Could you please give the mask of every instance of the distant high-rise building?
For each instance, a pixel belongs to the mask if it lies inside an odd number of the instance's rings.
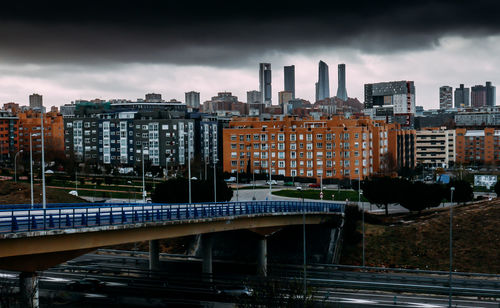
[[[453,104],[452,97],[453,88],[450,86],[441,86],[439,90],[440,109],[449,109],[453,108]]]
[[[345,78],[345,64],[339,64],[338,67],[338,84],[337,97],[343,101],[347,101],[348,97],[347,94]]]
[[[455,108],[464,108],[470,106],[469,94],[470,92],[469,88],[464,88],[464,84],[460,84],[459,88],[455,89],[454,97],[455,103]]]
[[[471,87],[471,106],[474,107],[481,107],[486,106],[486,87],[482,85],[478,85]]]
[[[405,80],[401,81],[383,82],[371,84],[365,84],[365,109],[371,112],[371,116],[377,119],[382,118],[386,119],[387,122],[393,122],[400,123],[403,127],[412,128],[414,123],[414,116],[416,111],[415,102],[415,86],[413,81],[408,81]]]
[[[36,94],[35,93],[29,96],[29,105],[31,109],[41,109],[43,106],[43,99],[42,95]]]
[[[250,91],[247,91],[247,104],[252,104],[261,103],[262,96],[260,91],[254,90]]]
[[[495,106],[496,104],[496,87],[491,85],[493,84],[492,83],[488,81],[487,83],[486,81],[486,105],[489,106]]]
[[[289,101],[293,100],[293,95],[291,91],[282,91],[278,93],[279,100],[279,104],[282,108],[282,112],[285,114],[287,114],[288,109],[287,111],[288,103]]]
[[[329,73],[328,66],[325,62],[321,61],[319,62],[318,73],[318,79],[317,88],[316,90],[317,94],[316,101],[322,100],[330,97],[329,86]]]
[[[185,93],[185,102],[187,107],[190,108],[199,109],[200,107],[200,94],[199,92],[191,91]]]
[[[145,101],[148,102],[162,102],[162,98],[161,94],[154,93],[150,93],[145,95]]]
[[[268,106],[272,104],[272,88],[271,84],[272,80],[271,69],[271,64],[269,63],[260,63],[259,68],[259,78],[261,97],[261,102]]]
[[[284,66],[284,91],[287,91],[292,93],[292,99],[295,99],[295,67],[296,66],[293,65],[289,66]]]

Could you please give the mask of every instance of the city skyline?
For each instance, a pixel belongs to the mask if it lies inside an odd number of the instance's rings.
[[[489,81],[499,85],[496,69],[500,64],[500,27],[490,14],[496,11],[494,3],[481,2],[464,10],[461,4],[438,1],[404,4],[388,1],[377,7],[349,4],[328,4],[319,10],[314,4],[303,10],[275,4],[256,4],[244,10],[233,7],[199,3],[195,6],[180,3],[158,4],[102,4],[97,11],[91,3],[82,3],[76,8],[70,4],[8,3],[0,13],[0,35],[3,39],[0,49],[0,103],[15,102],[26,105],[29,93],[41,93],[48,105],[61,105],[79,99],[138,98],[149,92],[162,93],[165,99],[183,100],[185,91],[199,91],[201,103],[219,92],[230,91],[244,101],[247,91],[259,89],[258,63],[270,63],[274,66],[272,100],[275,106],[278,101],[278,92],[283,90],[283,66],[295,65],[295,96],[313,102],[315,94],[314,85],[317,79],[317,62],[321,59],[330,65],[346,64],[346,86],[350,97],[363,98],[363,84],[392,80],[413,80],[418,88],[417,104],[427,109],[439,107],[439,87],[446,84],[456,88],[462,83],[469,87]],[[332,74],[330,79],[331,95],[337,88],[337,74]],[[339,18],[325,19],[321,17],[329,14],[331,8]],[[264,17],[256,14],[264,9],[268,12]],[[277,16],[282,17],[279,23],[274,22]],[[351,24],[349,28],[344,27],[346,20]],[[404,18],[388,18],[403,14]],[[225,17],[213,19],[213,15]]]

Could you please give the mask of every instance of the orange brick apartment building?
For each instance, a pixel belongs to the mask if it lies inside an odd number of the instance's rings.
[[[466,164],[474,163],[487,165],[500,164],[500,130],[493,128],[486,128],[479,130],[468,130],[464,128],[457,128],[455,133],[456,135],[456,162]]]
[[[64,131],[63,118],[61,114],[57,112],[48,112],[44,114],[44,142],[46,151],[50,150],[51,151],[64,153]],[[39,134],[41,129],[40,127],[41,123],[41,113],[37,111],[29,110],[17,114],[19,121],[19,149],[28,152],[30,148],[30,142],[29,138],[30,134]],[[39,152],[41,148],[41,138],[39,135],[32,138],[34,152]]]
[[[382,121],[376,121],[366,117],[355,119],[347,119],[340,116],[336,116],[331,118],[318,120],[308,119],[297,119],[293,117],[286,117],[282,120],[276,119],[261,121],[257,118],[234,118],[223,132],[223,168],[225,172],[246,172],[248,163],[250,160],[251,171],[257,173],[268,173],[290,177],[337,178],[350,178],[354,179],[380,173],[385,160],[392,160],[396,163],[409,164],[414,167],[414,138],[409,138],[410,142],[405,142],[407,136],[414,136],[416,131],[402,131],[397,124],[387,124]],[[401,157],[405,155],[413,155],[413,158]]]

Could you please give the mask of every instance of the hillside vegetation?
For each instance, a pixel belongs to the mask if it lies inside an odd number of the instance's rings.
[[[449,264],[449,208],[441,208],[423,211],[421,215],[413,214],[400,214],[387,217],[380,217],[376,215],[366,215],[366,247],[366,264],[370,266],[414,268],[433,270],[448,270]],[[499,230],[500,222],[500,199],[489,201],[483,201],[472,204],[455,206],[453,210],[453,269],[457,271],[492,273],[500,274],[500,234]],[[362,247],[359,235],[354,244],[347,241],[343,247],[341,264],[359,265],[362,263],[361,256]],[[361,222],[358,220],[357,231],[361,233]]]

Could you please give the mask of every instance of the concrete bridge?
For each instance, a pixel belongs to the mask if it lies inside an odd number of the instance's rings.
[[[26,205],[3,205],[0,210],[0,269],[20,271],[20,290],[31,307],[38,307],[37,271],[41,271],[101,247],[150,240],[150,270],[159,269],[159,240],[184,236],[202,234],[201,246],[203,261],[203,272],[212,273],[212,244],[210,233],[226,231],[248,229],[260,235],[257,264],[260,273],[265,275],[267,270],[267,242],[266,237],[284,227],[292,225],[320,224],[334,220],[340,228],[343,222],[344,204],[316,202],[282,201],[254,201],[244,202],[185,204],[51,204],[44,210],[38,205],[32,208]]]

